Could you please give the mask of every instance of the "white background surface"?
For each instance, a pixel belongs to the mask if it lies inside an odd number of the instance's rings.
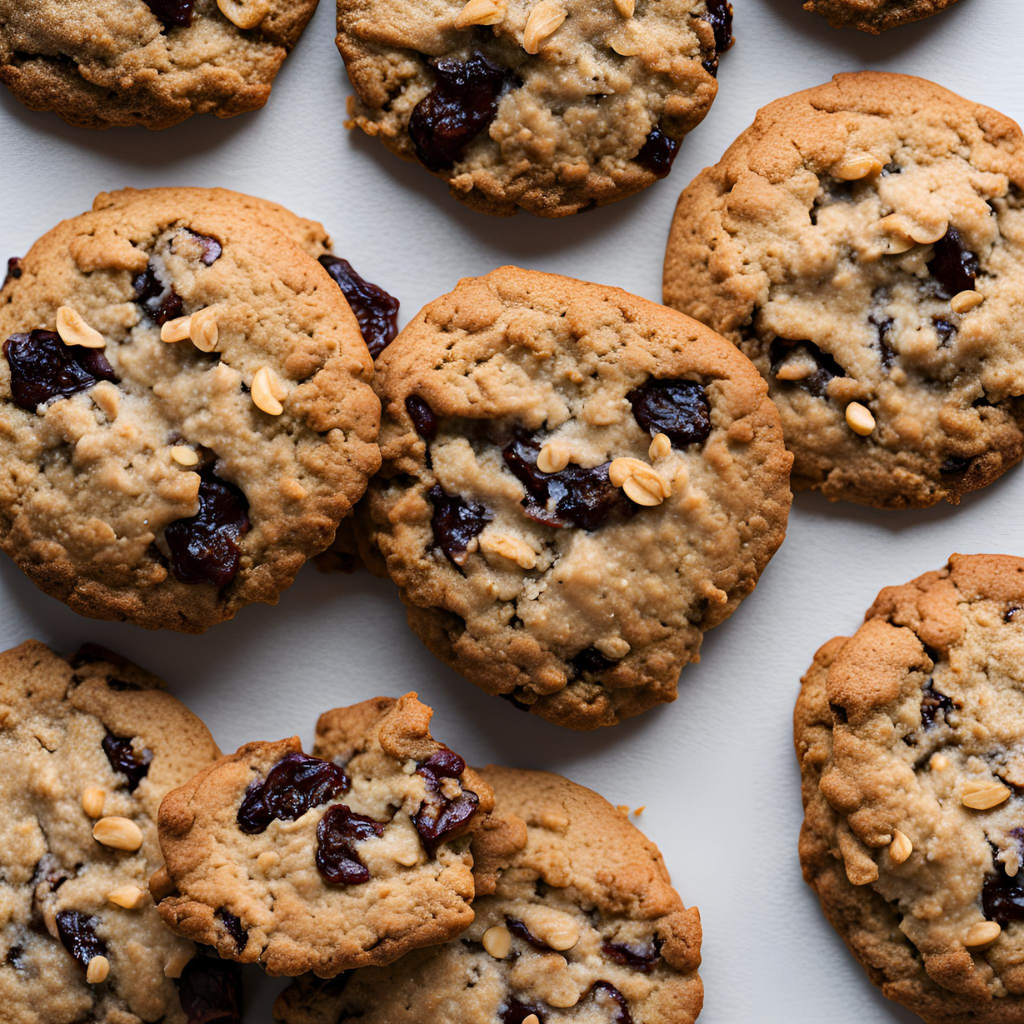
[[[703,663],[684,669],[678,701],[611,730],[581,736],[557,728],[485,695],[434,660],[407,628],[395,588],[366,574],[324,576],[308,565],[277,608],[253,607],[198,638],[82,619],[37,591],[6,559],[0,560],[0,649],[34,636],[66,652],[87,639],[112,647],[165,677],[173,692],[203,717],[226,752],[249,739],[275,739],[297,731],[308,742],[317,713],[333,706],[414,689],[436,709],[435,733],[469,759],[556,770],[618,802],[647,807],[639,823],[661,847],[683,898],[703,913],[706,1002],[701,1024],[855,1024],[917,1020],[878,995],[826,923],[800,876],[795,847],[801,814],[790,719],[800,677],[821,642],[854,629],[879,588],[941,566],[952,551],[1024,553],[1023,467],[956,508],[889,514],[798,496],[785,544],[739,612],[706,638]],[[735,0],[737,46],[722,59],[720,96],[705,123],[685,141],[670,178],[631,200],[567,220],[490,219],[456,205],[440,182],[342,126],[348,84],[333,42],[333,5],[326,0],[285,66],[266,109],[225,122],[201,117],[156,135],[141,129],[94,132],[69,128],[53,115],[29,113],[4,92],[0,97],[0,256],[19,254],[59,219],[87,210],[96,192],[125,185],[219,185],[270,198],[327,224],[339,253],[402,300],[404,321],[463,277],[509,262],[619,286],[658,301],[663,247],[677,193],[702,166],[714,162],[764,103],[842,71],[873,67],[921,75],[1024,119],[1024,4],[1019,0],[963,0],[940,15],[876,38],[829,29],[823,19],[801,11],[799,0]],[[245,1020],[269,1024],[271,1001],[280,984],[253,977]]]

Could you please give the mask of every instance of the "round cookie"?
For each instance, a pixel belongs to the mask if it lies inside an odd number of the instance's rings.
[[[781,414],[787,443],[794,454],[793,487],[819,489],[828,497],[893,509],[959,501],[964,493],[988,484],[1020,460],[1024,443],[1020,397],[1024,391],[1024,140],[1015,122],[921,79],[876,72],[837,75],[831,83],[778,100],[763,109],[716,166],[704,170],[679,198],[665,259],[665,303],[696,317],[734,341],[764,375]]]
[[[386,964],[418,946],[446,941],[471,923],[474,889],[469,837],[494,805],[490,787],[452,751],[429,736],[430,710],[411,693],[398,700],[381,698],[326,713],[319,721],[314,756],[303,754],[298,739],[247,744],[167,796],[160,810],[159,829],[167,869],[154,877],[152,886],[163,920],[177,933],[215,947],[221,956],[245,963],[257,963],[272,975],[298,975],[310,970],[325,978],[357,966]]]
[[[353,123],[403,158],[418,161],[448,184],[452,197],[487,214],[512,215],[520,208],[541,216],[564,216],[627,197],[668,174],[683,137],[703,120],[716,96],[718,55],[731,45],[732,6],[725,0],[669,0],[637,7],[632,0],[432,0],[428,5],[409,0],[338,0],[338,44],[356,94],[351,107]]]
[[[384,407],[381,445],[384,463],[356,517],[364,560],[400,585],[411,626],[436,655],[478,686],[561,725],[579,729],[608,725],[675,698],[680,668],[697,657],[704,631],[724,620],[751,589],[785,534],[790,498],[788,475],[791,460],[782,443],[778,416],[755,369],[732,346],[695,321],[617,289],[506,266],[482,278],[468,279],[421,311],[377,360],[376,386]]]
[[[39,587],[85,615],[195,632],[233,616],[245,603],[275,602],[307,558],[325,549],[378,465],[379,404],[368,383],[373,365],[354,316],[327,272],[291,238],[300,233],[312,248],[322,228],[278,208],[219,190],[163,189],[100,196],[93,212],[60,224],[15,264],[0,298],[0,456],[9,470],[0,481],[0,546]],[[292,236],[276,228],[287,219]]]
[[[474,902],[475,921],[457,940],[414,952],[388,967],[362,969],[347,978],[325,984],[306,977],[293,984],[277,1002],[274,1016],[285,1024],[416,1024],[426,1021],[458,1021],[462,1024],[595,1024],[608,1021],[637,1024],[693,1024],[704,1002],[699,974],[701,929],[698,910],[685,907],[672,886],[658,850],[600,795],[549,773],[490,767],[482,773],[494,787],[498,809],[522,817],[528,827],[525,848],[506,847],[505,863],[497,872],[494,891]]]
[[[804,681],[795,714],[795,741],[803,778],[805,818],[799,841],[804,877],[819,896],[825,914],[882,992],[934,1024],[1020,1024],[1024,1017],[1024,831],[1021,827],[1024,798],[1024,558],[988,555],[954,555],[945,569],[882,591],[855,636],[832,640],[819,651]]]
[[[317,0],[0,0],[0,79],[22,103],[36,111],[53,111],[70,124],[91,128],[140,125],[153,129],[165,128],[200,112],[227,117],[260,107],[268,100],[275,76],[317,7]]]
[[[807,0],[803,9],[826,16],[833,27],[851,27],[876,35],[885,30],[922,19],[951,6],[957,0]]]
[[[149,876],[161,863],[155,823],[162,796],[220,755],[203,723],[162,689],[159,680],[100,648],[86,647],[65,661],[34,640],[0,654],[0,843],[4,871],[0,880],[0,996],[5,1024],[50,1024],[57,1021],[89,1021],[98,1024],[139,1024],[143,1021],[190,1024],[198,1020],[240,1021],[240,979],[234,966],[195,956],[195,946],[165,929],[146,890]],[[200,1018],[193,1012],[201,997],[211,1015]]]

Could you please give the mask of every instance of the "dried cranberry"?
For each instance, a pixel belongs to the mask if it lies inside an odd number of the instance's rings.
[[[151,262],[145,271],[136,276],[133,281],[134,299],[153,320],[159,325],[181,316],[183,312],[183,302],[172,287],[163,285],[157,276]]]
[[[531,1015],[535,1016],[540,1024],[544,1024],[544,1016],[537,1007],[522,1003],[514,997],[510,997],[499,1008],[502,1024],[522,1024]]]
[[[102,742],[102,747],[111,766],[114,771],[125,776],[128,780],[127,787],[129,792],[134,792],[141,781],[148,773],[152,757],[151,751],[146,750],[139,756],[133,748],[131,738],[118,737],[108,731]]]
[[[941,297],[948,299],[963,291],[973,289],[979,266],[977,257],[964,247],[959,232],[950,226],[945,235],[934,245],[934,256],[927,264],[928,271],[939,284]]]
[[[180,1006],[189,1024],[242,1024],[242,998],[241,971],[237,963],[209,956],[200,955],[193,958],[184,968],[178,981]]]
[[[238,572],[241,556],[238,539],[249,531],[248,502],[240,490],[208,471],[203,474],[199,489],[199,511],[193,517],[172,522],[165,528],[165,539],[170,553],[169,560],[174,575],[181,582],[188,584],[208,584],[218,587],[226,587]]]
[[[823,351],[815,344],[807,340],[795,342],[777,337],[771,344],[769,351],[770,370],[774,376],[796,346],[803,348],[816,365],[815,371],[807,377],[798,381],[788,381],[783,383],[792,384],[806,390],[816,397],[823,398],[827,397],[827,385],[833,378],[846,376],[845,371],[831,355]]]
[[[59,938],[66,950],[83,966],[87,966],[94,957],[107,954],[105,943],[96,935],[95,930],[99,923],[96,918],[86,916],[80,912],[71,910],[56,913],[56,925]]]
[[[439,485],[435,485],[427,494],[433,505],[431,523],[434,539],[449,560],[458,565],[462,565],[468,556],[468,544],[481,533],[493,516],[481,505],[468,502],[458,496],[448,496]]]
[[[642,973],[650,973],[661,958],[656,946],[642,947],[605,941],[602,946],[603,952],[616,963],[629,967]]]
[[[707,0],[706,6],[707,12],[705,20],[712,26],[714,32],[715,46],[718,56],[730,49],[734,42],[732,31],[733,19],[733,8],[731,3],[726,0]]]
[[[11,394],[15,404],[32,413],[41,405],[55,398],[65,398],[90,388],[102,380],[118,383],[118,379],[102,350],[65,345],[56,333],[44,330],[34,330],[29,333],[12,335],[3,345],[3,353],[10,367]]]
[[[431,441],[436,438],[438,427],[438,419],[426,401],[418,396],[410,394],[406,399],[405,404],[407,411],[418,434],[427,441]]]
[[[239,918],[226,910],[220,909],[217,914],[224,926],[225,930],[235,941],[238,951],[242,951],[246,946],[248,938],[248,931],[243,927]]]
[[[506,923],[508,930],[514,935],[522,939],[534,948],[540,951],[553,951],[552,947],[532,934],[524,922],[516,918],[506,916]]]
[[[479,807],[479,799],[476,793],[459,787],[460,793],[452,799],[442,792],[442,778],[458,780],[466,769],[464,760],[446,747],[442,747],[417,767],[416,773],[425,779],[427,791],[426,798],[413,818],[413,822],[425,845],[432,848],[449,839],[454,838]]]
[[[199,260],[205,266],[210,267],[223,255],[223,248],[220,242],[215,238],[198,233],[187,228],[182,228],[171,242],[170,248],[172,253],[178,253],[178,239],[183,236],[194,246],[199,250]]]
[[[922,723],[926,729],[933,728],[937,717],[940,713],[944,717],[946,713],[957,708],[959,706],[950,698],[934,689],[934,680],[930,680],[922,691],[921,708]]]
[[[973,460],[971,457],[954,456],[947,457],[939,468],[942,475],[957,475],[966,472],[970,467]]]
[[[666,177],[670,172],[680,146],[680,141],[663,134],[659,125],[655,125],[651,130],[636,157],[636,162],[660,179]]]
[[[588,994],[593,994],[598,1003],[608,1005],[615,1009],[615,1015],[612,1019],[612,1024],[633,1024],[633,1019],[629,1010],[628,1002],[623,994],[612,984],[604,981],[598,981],[593,984]]]
[[[374,360],[396,336],[399,301],[377,285],[368,282],[359,275],[346,260],[330,255],[322,255],[318,260],[342,291],[358,321],[363,338]]]
[[[10,257],[7,262],[7,269],[3,284],[5,287],[10,281],[19,279],[22,275],[23,271],[21,266],[22,262],[21,258],[15,257]]]
[[[1024,920],[1024,888],[1014,879],[1009,878],[1003,870],[986,875],[982,891],[982,901],[983,911],[986,919],[996,921],[1005,927],[1012,921]]]
[[[193,0],[144,0],[160,21],[167,27],[176,26],[188,27],[192,24],[193,10]]]
[[[237,822],[243,833],[256,834],[263,833],[273,820],[295,820],[312,808],[324,804],[349,788],[350,782],[344,770],[336,764],[298,752],[287,755],[270,769],[265,779],[251,782],[237,813]]]
[[[675,445],[684,446],[705,441],[711,432],[710,407],[704,386],[697,382],[681,379],[652,379],[626,395],[638,424],[652,435],[664,432]]]
[[[425,166],[434,171],[450,167],[463,156],[469,146],[484,130],[496,115],[500,97],[511,77],[509,70],[492,63],[480,53],[475,53],[465,63],[453,58],[440,59],[435,65],[436,86],[412,111],[408,129],[418,157]]]
[[[594,647],[588,647],[581,651],[571,659],[571,664],[580,672],[600,673],[612,667],[614,663],[603,655]]]
[[[329,883],[349,885],[367,883],[370,879],[370,872],[360,860],[355,849],[355,843],[383,835],[384,825],[368,817],[354,813],[346,805],[340,804],[328,809],[317,828],[318,847],[316,853],[316,864],[319,872]]]

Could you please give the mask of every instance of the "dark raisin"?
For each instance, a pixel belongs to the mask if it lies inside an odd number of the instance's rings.
[[[826,398],[828,382],[837,377],[845,377],[845,372],[834,358],[810,341],[802,341],[796,342],[778,338],[771,343],[769,351],[769,359],[771,372],[773,377],[795,347],[802,347],[815,363],[816,369],[812,374],[802,380],[782,383],[792,384],[806,390],[816,397]]]
[[[883,370],[887,371],[891,369],[895,361],[896,353],[888,341],[888,335],[894,324],[894,318],[886,316],[878,316],[873,314],[869,317],[869,321],[876,329],[881,363]]]
[[[33,885],[37,889],[41,886],[45,887],[44,894],[51,894],[59,889],[73,875],[64,869],[60,862],[54,855],[48,853],[43,855],[37,864],[33,876]],[[37,898],[42,898],[41,894],[37,893]]]
[[[221,588],[227,586],[238,572],[241,555],[238,539],[249,531],[248,502],[239,489],[217,477],[209,470],[204,472],[199,489],[199,511],[193,517],[172,522],[165,528],[165,538],[169,551],[169,562],[175,577],[185,584],[208,584]]]
[[[553,951],[553,948],[532,934],[524,922],[516,918],[506,916],[506,923],[508,930],[517,937],[525,941],[534,948],[540,951]]]
[[[159,325],[181,316],[183,312],[183,302],[171,286],[165,287],[158,278],[151,263],[145,271],[136,276],[133,281],[134,299],[153,320]]]
[[[34,330],[29,333],[12,335],[3,345],[3,353],[10,367],[11,392],[14,403],[32,413],[41,405],[55,398],[65,398],[92,387],[101,380],[117,383],[118,379],[102,350],[65,345],[56,333],[44,330]]]
[[[102,742],[102,747],[113,770],[127,778],[127,787],[129,792],[134,792],[141,781],[148,773],[152,759],[151,751],[146,750],[139,756],[133,748],[131,738],[118,737],[108,731]]]
[[[198,233],[187,228],[182,228],[171,242],[170,248],[172,253],[178,253],[178,239],[183,236],[186,241],[198,251],[198,257],[201,263],[208,267],[213,265],[222,255],[223,249],[219,241],[215,238]]]
[[[628,1002],[623,994],[609,982],[599,981],[593,984],[588,994],[592,994],[597,1002],[615,1010],[615,1016],[611,1019],[613,1024],[633,1024],[633,1019],[630,1012]]]
[[[949,456],[940,467],[940,473],[944,475],[956,475],[964,473],[969,469],[973,460],[971,457],[953,456]]]
[[[603,952],[616,963],[629,967],[642,973],[650,973],[660,960],[660,954],[655,946],[643,947],[627,944],[622,944],[606,941],[602,946]]]
[[[66,950],[83,966],[87,966],[94,957],[107,954],[105,943],[96,935],[95,930],[99,923],[97,919],[85,915],[78,911],[61,911],[56,914],[56,925],[59,938]]]
[[[544,1017],[540,1010],[535,1006],[522,1003],[514,997],[510,996],[506,1001],[502,1003],[498,1010],[502,1024],[522,1024],[531,1015],[535,1016],[540,1024],[544,1024]]]
[[[1024,920],[1024,888],[1014,879],[1009,878],[1003,870],[986,875],[982,891],[982,903],[985,919],[999,922],[1003,927],[1014,921]]]
[[[458,496],[448,496],[438,484],[427,493],[433,507],[431,522],[434,539],[449,560],[458,565],[463,565],[468,555],[468,546],[473,539],[480,534],[492,516],[482,505],[468,502]]]
[[[9,947],[6,956],[6,962],[17,971],[24,971],[29,968],[29,964],[25,957],[25,951],[23,947],[18,945],[13,945]]]
[[[1021,608],[1017,606],[1011,606],[1006,612],[1004,616],[1004,621],[1008,623],[1015,621],[1016,617],[1021,610]]]
[[[357,319],[364,340],[374,360],[396,336],[399,301],[377,285],[368,282],[359,275],[346,260],[330,255],[322,255],[318,260],[332,278],[339,286]]]
[[[442,779],[459,780],[466,767],[464,760],[446,747],[442,747],[425,761],[419,763],[416,772],[426,781],[427,797],[413,817],[413,822],[425,845],[431,849],[443,842],[457,836],[479,806],[479,798],[474,792],[461,788],[457,796],[448,798],[442,790]]]
[[[295,820],[312,808],[324,804],[349,788],[350,782],[344,770],[336,764],[298,752],[287,755],[270,769],[265,779],[251,782],[237,813],[237,822],[242,831],[251,834],[262,834],[273,820]]]
[[[492,63],[480,53],[475,53],[465,63],[451,57],[438,60],[434,67],[436,83],[434,89],[416,105],[411,114],[408,130],[418,157],[425,166],[434,171],[450,167],[463,156],[469,146],[485,129],[496,115],[500,97],[511,78],[509,70]]]
[[[194,0],[144,0],[160,21],[167,27],[177,26],[186,27],[190,26],[192,22]]]
[[[329,883],[350,885],[366,883],[370,880],[370,872],[360,860],[355,849],[355,843],[383,835],[384,825],[368,817],[354,813],[345,805],[341,804],[330,807],[317,827],[318,847],[316,853],[316,864],[319,872]]]
[[[636,157],[636,162],[660,179],[664,178],[669,174],[680,147],[680,140],[673,139],[662,132],[660,126],[656,125],[651,130]]]
[[[243,927],[239,918],[226,910],[222,909],[216,912],[228,934],[234,939],[238,951],[240,952],[245,948],[248,938],[248,931]]]
[[[937,316],[933,318],[933,324],[939,339],[939,343],[940,347],[947,347],[958,332],[957,325],[942,317]]]
[[[928,271],[939,284],[941,297],[948,299],[963,291],[973,289],[979,267],[977,257],[963,246],[958,230],[950,226],[944,236],[934,245],[934,256],[927,264]]]
[[[21,258],[15,257],[10,257],[7,262],[7,269],[3,284],[5,287],[10,281],[19,279],[22,275],[23,271],[21,266],[22,262]]]
[[[732,32],[733,14],[733,5],[726,0],[707,0],[707,13],[705,19],[712,27],[714,34],[714,50],[706,55],[702,63],[708,73],[717,76],[719,57],[733,45],[734,40]]]
[[[595,647],[587,647],[572,658],[570,663],[580,672],[600,673],[612,667],[614,662],[604,656]]]
[[[710,407],[704,386],[694,381],[679,379],[652,379],[626,395],[638,424],[652,435],[664,433],[679,447],[705,441],[711,432]]]
[[[438,419],[426,401],[418,396],[409,394],[405,402],[406,409],[418,434],[427,441],[432,441],[436,438],[438,427]]]
[[[179,1000],[188,1024],[242,1024],[242,991],[240,966],[236,963],[205,955],[195,956],[185,967],[177,983],[179,991]]]
[[[936,717],[941,714],[944,718],[946,713],[959,707],[951,698],[937,691],[934,687],[934,680],[930,679],[922,692],[921,711],[922,722],[926,730],[932,728],[936,721]]]

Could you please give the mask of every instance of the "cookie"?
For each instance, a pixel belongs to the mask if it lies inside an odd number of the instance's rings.
[[[498,808],[523,817],[527,826],[527,843],[498,872],[493,893],[476,899],[474,922],[460,937],[444,945],[418,950],[387,967],[363,969],[327,984],[304,977],[287,989],[275,1006],[275,1017],[285,1024],[413,1024],[430,1021],[470,1024],[563,1024],[604,1021],[638,1024],[692,1024],[702,1009],[703,987],[699,976],[701,929],[698,910],[685,907],[672,886],[658,849],[598,794],[549,773],[490,767],[482,773],[494,788]]]
[[[799,848],[805,879],[816,892],[826,915],[882,993],[934,1024],[1017,1024],[1024,1019],[1024,831],[1021,827],[1024,785],[1024,610],[1024,558],[991,555],[954,555],[945,569],[882,591],[853,638],[834,638],[819,651],[805,680],[795,713],[795,741],[802,772],[805,813]]]
[[[373,365],[355,317],[329,275],[291,236],[305,237],[306,249],[327,246],[323,229],[268,204],[219,190],[161,189],[99,196],[93,211],[57,226],[16,263],[0,298],[0,458],[8,469],[0,483],[0,546],[40,588],[86,616],[127,620],[140,625],[199,632],[255,601],[274,603],[307,559],[326,548],[378,465],[379,404],[369,383]]]
[[[98,129],[114,126],[142,125],[151,129],[166,128],[200,112],[227,117],[264,106],[279,69],[317,7],[317,0],[117,0],[0,0],[0,79],[21,102],[35,111],[53,111],[72,125]]]
[[[160,808],[159,828],[166,869],[152,881],[161,916],[174,931],[197,942],[215,946],[220,956],[261,966],[271,975],[297,975],[310,970],[326,978],[353,967],[385,964],[419,946],[446,941],[471,923],[474,891],[470,835],[494,805],[490,787],[456,754],[429,736],[430,710],[410,693],[399,700],[381,698],[326,713],[319,721],[313,756],[303,753],[298,739],[247,744],[170,794]]]
[[[794,487],[820,490],[825,496],[890,509],[957,503],[964,494],[990,483],[1021,459],[1024,371],[1024,140],[1015,122],[921,79],[876,72],[837,75],[831,83],[778,100],[763,109],[716,166],[704,170],[679,198],[665,260],[665,303],[696,317],[735,342],[768,380],[794,460]]]
[[[101,648],[85,647],[68,661],[31,640],[0,655],[0,839],[3,867],[0,883],[0,999],[6,1024],[88,1021],[98,1024],[139,1024],[143,1021],[190,1024],[198,1020],[240,1021],[240,980],[233,966],[195,956],[195,946],[165,929],[147,892],[148,877],[161,863],[155,818],[162,797],[220,755],[203,723],[162,689],[161,681]],[[212,1015],[199,1018],[192,1012],[201,997]]]
[[[448,184],[452,197],[485,214],[512,215],[520,208],[541,216],[560,217],[625,198],[668,175],[683,137],[703,120],[716,96],[718,55],[731,45],[732,6],[725,0],[672,0],[636,7],[635,0],[442,0],[428,7],[410,0],[338,0],[338,44],[356,95],[351,102],[352,125],[379,139],[400,157],[417,161]]]
[[[468,280],[422,310],[377,360],[375,384],[385,409],[381,440],[384,463],[356,519],[364,561],[379,572],[385,570],[401,588],[411,626],[437,656],[480,687],[561,725],[582,730],[610,724],[675,698],[679,669],[697,657],[704,631],[724,620],[750,591],[784,536],[790,502],[788,467],[777,414],[755,369],[733,347],[695,321],[614,288],[508,267]]]
[[[950,6],[957,0],[809,0],[804,5],[804,9],[826,16],[833,27],[851,27],[876,35],[885,30],[925,18]]]

